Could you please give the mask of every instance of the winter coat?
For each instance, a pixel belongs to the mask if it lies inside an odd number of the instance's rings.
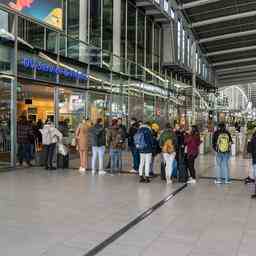
[[[105,146],[106,144],[106,132],[104,127],[102,126],[104,125],[96,124],[95,126],[90,129],[91,141],[91,143],[93,147],[98,147]]]
[[[213,148],[217,153],[218,151],[218,144],[217,146],[218,139],[220,135],[221,134],[226,133],[224,134],[228,134],[230,142],[230,144],[234,143],[232,142],[232,138],[231,135],[228,130],[224,129],[226,130],[222,130],[218,129],[214,134],[213,136],[212,143]],[[231,151],[231,146],[230,149],[228,153]]]
[[[40,129],[41,135],[42,133],[42,144],[45,145],[55,144],[59,141],[62,141],[63,137],[62,133],[56,128],[52,125],[51,125],[45,124],[47,125],[44,125],[43,129]]]
[[[149,153],[153,153],[154,146],[153,135],[151,130],[148,126],[144,125],[139,128],[138,133],[143,133],[146,146],[144,149],[139,150],[140,153],[148,154]]]
[[[32,138],[34,142],[34,135],[32,127],[32,125],[27,122],[21,122],[21,121],[17,123],[17,143],[20,144],[31,144],[31,138]]]
[[[252,159],[253,165],[256,165],[256,136],[253,136],[251,140],[251,147],[250,145],[251,149]]]
[[[108,130],[107,139],[107,144],[111,147],[109,148],[116,149],[123,149],[125,141],[125,137],[124,130],[119,126],[114,126]]]
[[[187,153],[188,157],[196,157],[199,153],[199,147],[201,143],[200,136],[192,135],[187,135],[185,138],[185,143],[187,147]]]
[[[138,129],[136,125],[132,125],[129,130],[128,135],[128,144],[129,148],[134,148],[135,146],[134,139],[134,135],[137,133]]]
[[[89,147],[89,134],[91,126],[88,122],[80,124],[76,131],[76,139],[77,147],[79,151],[87,151]]]

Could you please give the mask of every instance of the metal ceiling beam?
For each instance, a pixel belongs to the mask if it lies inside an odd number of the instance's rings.
[[[153,3],[148,1],[143,1],[141,2],[136,2],[136,6],[138,7],[142,7],[151,6],[153,5]]]
[[[218,87],[230,86],[244,84],[255,83],[256,80],[254,79],[250,80],[250,79],[246,80],[236,80],[227,82],[223,82],[219,81]]]
[[[236,73],[248,71],[253,71],[255,70],[256,72],[256,65],[245,65],[247,66],[242,66],[238,67],[228,68],[216,70],[216,71],[218,75],[225,74]]]
[[[179,6],[179,9],[182,10],[191,8],[205,5],[212,3],[218,2],[222,0],[197,0],[199,1],[195,1],[190,3],[183,4]]]
[[[256,61],[256,57],[253,57],[249,58],[239,59],[227,61],[217,62],[214,63],[213,61],[212,65],[214,67],[228,65],[241,63],[245,62]]]
[[[227,39],[229,39],[245,36],[252,35],[256,34],[256,29],[252,30],[250,30],[241,32],[225,34],[218,36],[211,37],[207,38],[200,39],[198,42],[199,44],[211,42]]]
[[[218,77],[221,81],[222,79],[235,78],[245,78],[249,77],[253,75],[253,77],[256,77],[256,74],[249,73],[251,74],[245,73],[242,73],[238,74],[223,74],[222,76],[218,76]]]
[[[219,51],[207,53],[206,56],[208,57],[213,56],[226,54],[233,53],[248,51],[252,50],[256,50],[256,45],[252,46],[244,47],[237,48],[226,50]]]
[[[157,15],[161,14],[161,11],[157,9],[153,9],[151,10],[146,10],[146,15]]]
[[[193,28],[203,26],[214,24],[227,21],[231,21],[233,20],[245,18],[250,17],[252,17],[256,15],[256,11],[248,11],[250,12],[245,12],[231,15],[219,17],[218,18],[214,18],[201,21],[192,23],[191,26]]]
[[[229,79],[231,78],[223,79],[219,79],[218,81],[219,83],[223,83],[238,82],[245,82],[247,81],[256,82],[256,76],[252,76],[250,77],[243,78],[239,78]]]

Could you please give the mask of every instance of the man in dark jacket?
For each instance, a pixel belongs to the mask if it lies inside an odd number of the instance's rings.
[[[139,172],[140,156],[139,150],[136,147],[134,141],[134,136],[137,132],[139,128],[139,126],[138,122],[136,118],[132,118],[131,121],[131,127],[129,128],[128,137],[128,144],[129,148],[131,151],[133,159],[133,169],[129,172],[133,173],[137,173]]]
[[[92,173],[95,174],[96,170],[97,155],[99,158],[99,174],[101,175],[106,173],[103,166],[105,152],[106,140],[106,134],[105,129],[103,126],[103,121],[100,117],[99,119],[97,119],[95,126],[91,128],[91,133],[92,153]]]
[[[229,184],[230,183],[229,164],[231,149],[232,142],[232,138],[224,123],[220,123],[218,128],[216,132],[214,133],[212,142],[213,148],[216,152],[217,153],[216,157],[217,165],[217,179],[215,180],[215,184],[221,184],[223,179],[225,184]]]
[[[141,125],[138,131],[135,136],[135,144],[140,153],[140,163],[139,168],[140,182],[144,182],[148,183],[150,182],[149,175],[151,161],[152,157],[153,149],[153,137],[152,132],[150,128],[150,123],[148,122],[144,124],[146,125]],[[145,176],[143,173],[144,170]]]
[[[27,120],[28,119],[24,116],[21,116],[19,121],[17,123],[17,134],[18,154],[18,160],[20,165],[22,165],[24,160],[25,160],[28,166],[33,166],[31,165],[30,146],[30,142],[31,138],[34,138],[32,127]]]

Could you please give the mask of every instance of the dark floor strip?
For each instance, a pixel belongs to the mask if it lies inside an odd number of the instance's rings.
[[[148,217],[154,212],[158,209],[165,204],[176,195],[187,187],[187,184],[185,184],[173,192],[165,198],[154,205],[148,209],[140,215],[125,226],[115,233],[98,245],[85,254],[84,256],[93,256],[97,254],[103,250],[108,246],[119,238],[139,223]]]

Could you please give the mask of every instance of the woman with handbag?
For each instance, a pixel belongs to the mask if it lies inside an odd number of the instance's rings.
[[[80,156],[80,166],[79,171],[80,173],[84,173],[88,168],[88,160],[89,142],[89,133],[92,126],[90,121],[87,119],[83,119],[82,123],[79,125],[76,131],[76,146]]]

